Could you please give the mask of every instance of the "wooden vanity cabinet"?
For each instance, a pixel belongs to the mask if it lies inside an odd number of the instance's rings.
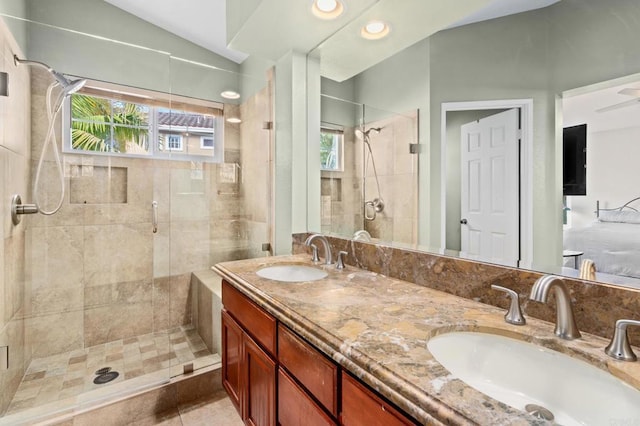
[[[222,356],[223,360],[222,377],[223,385],[241,416],[245,424],[259,426],[274,426],[276,422],[276,383],[277,365],[275,359],[276,335],[276,320],[224,280],[222,290],[222,299],[224,307],[222,314]]]
[[[307,393],[283,368],[279,368],[278,377],[278,424],[282,426],[295,426],[299,425],[310,426],[335,426],[336,422],[319,407]]]
[[[396,426],[400,426],[415,425],[414,421],[404,415],[374,393],[350,375],[343,371],[341,375],[342,389],[342,409],[340,419],[343,426],[369,426],[373,425]]]
[[[278,327],[278,358],[280,365],[286,369],[308,392],[322,406],[336,419],[338,415],[338,383],[339,377],[338,366],[301,338],[280,323]]]
[[[223,279],[222,292],[222,382],[246,425],[265,426],[334,426],[338,424],[349,426],[381,426],[414,425],[413,421],[343,370],[338,365],[284,325],[278,323],[273,317]]]

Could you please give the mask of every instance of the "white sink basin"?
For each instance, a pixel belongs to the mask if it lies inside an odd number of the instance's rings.
[[[523,411],[528,404],[542,406],[553,413],[555,422],[564,425],[589,425],[640,424],[640,392],[613,376],[578,359],[532,344],[501,336],[485,333],[455,332],[437,336],[428,341],[428,348],[435,358],[453,375],[479,391],[497,400]]]
[[[264,268],[261,269],[256,272],[258,276],[269,279],[286,282],[297,282],[314,281],[322,279],[329,275],[323,270],[317,268],[301,265],[278,265]]]

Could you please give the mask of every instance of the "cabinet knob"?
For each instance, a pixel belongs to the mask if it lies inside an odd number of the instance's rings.
[[[467,219],[461,219],[460,222],[461,224],[466,225],[468,223]]]

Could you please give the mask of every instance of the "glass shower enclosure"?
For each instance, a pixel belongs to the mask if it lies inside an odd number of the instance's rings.
[[[23,203],[34,203],[34,179],[40,168],[38,195],[41,210],[52,209],[62,196],[61,208],[53,215],[21,215],[19,224],[12,224],[8,206],[2,209],[3,243],[0,253],[4,274],[0,274],[0,360],[8,355],[9,362],[0,362],[0,424],[10,424],[67,409],[74,409],[164,383],[188,370],[219,364],[219,280],[209,268],[217,262],[266,255],[271,236],[270,177],[272,130],[263,123],[272,121],[271,82],[264,76],[250,77],[209,60],[203,50],[193,47],[174,53],[4,15],[1,35],[5,43],[4,64],[11,77],[10,96],[2,101],[7,126],[0,148],[2,200],[19,193]],[[13,63],[13,55],[45,63],[87,81],[81,90],[66,98],[52,132],[60,152],[62,184],[51,140],[39,166],[48,127],[46,94],[54,78],[45,68]],[[241,94],[237,99],[224,99],[219,94],[227,89]],[[23,36],[30,41],[23,45],[15,41]]]

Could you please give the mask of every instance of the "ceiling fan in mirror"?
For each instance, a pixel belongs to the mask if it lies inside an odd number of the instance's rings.
[[[630,88],[625,88],[619,91],[618,94],[632,97],[632,99],[597,109],[596,112],[601,113],[619,109],[639,104],[640,102],[640,88],[632,88],[628,87]]]

